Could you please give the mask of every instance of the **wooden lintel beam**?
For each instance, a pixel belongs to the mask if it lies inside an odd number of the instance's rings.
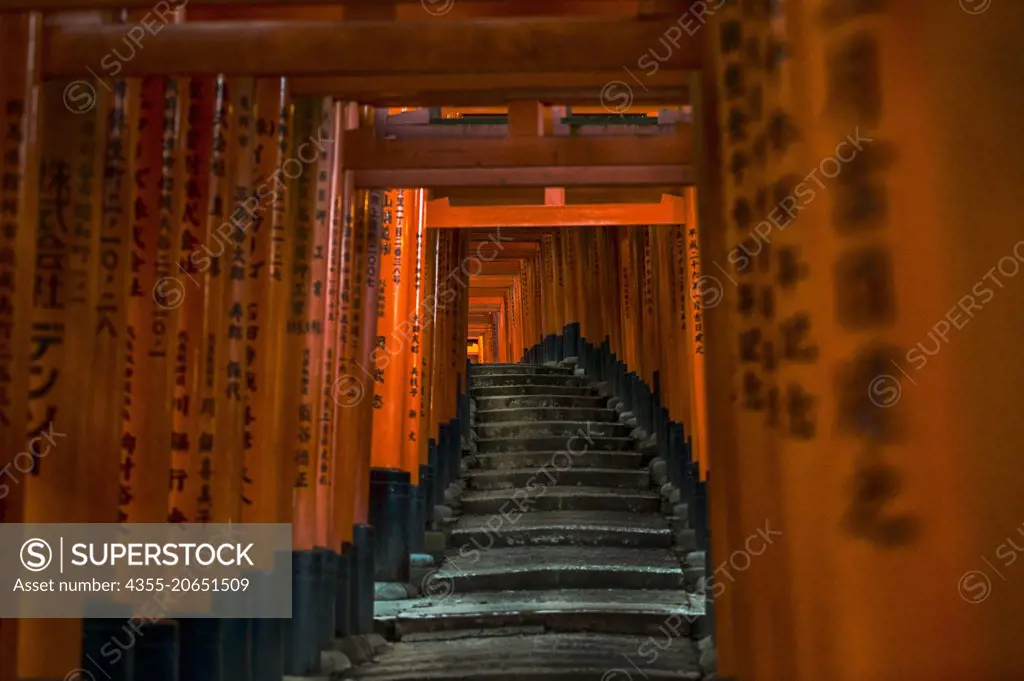
[[[344,141],[345,168],[355,170],[415,170],[436,169],[585,166],[668,166],[693,163],[692,132],[687,124],[676,134],[649,136],[597,137],[518,137],[466,139],[382,139],[375,136],[371,128],[361,128],[346,133]]]
[[[675,225],[685,222],[684,201],[679,197],[665,195],[660,203],[642,204],[605,204],[562,206],[453,207],[444,202],[428,202],[427,217],[429,226],[439,228],[524,227],[546,227],[641,225]]]
[[[155,3],[151,0],[0,0],[0,12],[9,12],[37,10],[42,11],[114,10],[125,9],[152,9]],[[176,3],[192,8],[206,7],[233,8],[307,6],[334,5],[356,6],[379,4],[380,0],[167,0],[172,5]],[[424,14],[440,16],[447,3],[441,2],[433,3],[427,0],[388,0],[397,4],[425,4]],[[511,5],[519,0],[459,0],[460,3],[489,4],[499,4],[504,3]],[[623,0],[587,0],[594,3],[621,3]],[[547,0],[555,4],[562,4],[557,0]],[[431,6],[437,4],[437,9]]]
[[[306,22],[302,21],[214,21],[159,25],[159,30],[145,36],[145,48],[137,51],[132,59],[117,62],[119,77],[173,74],[192,75],[264,76],[327,75],[444,74],[614,70],[633,63],[665,34],[664,22],[621,19],[613,20],[564,17],[556,19],[521,19],[511,20]],[[57,25],[45,30],[42,63],[43,76],[84,76],[95,70],[101,76],[115,49],[124,49],[125,31],[123,24]],[[703,31],[683,41],[660,67],[671,69],[700,69]]]
[[[354,171],[356,188],[422,187],[429,188],[458,187],[472,187],[621,186],[641,186],[660,185],[689,186],[695,184],[694,166],[686,164],[649,166],[576,166],[512,168],[377,170]]]
[[[619,96],[614,89],[626,83],[633,105],[677,105],[689,104],[688,71],[663,68],[650,75],[638,75],[643,85],[631,80],[620,70],[580,72],[517,72],[494,74],[465,73],[452,75],[438,74],[421,74],[409,76],[337,76],[303,77],[291,79],[290,86],[293,96],[310,95],[328,96],[380,106],[448,106],[453,107],[498,106],[521,100],[535,100],[551,104],[584,105],[602,106],[602,94],[609,99]],[[622,100],[603,102],[616,112]]]

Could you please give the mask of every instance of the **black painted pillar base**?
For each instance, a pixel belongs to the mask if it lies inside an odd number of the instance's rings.
[[[338,556],[334,551],[318,547],[315,551],[319,558],[318,582],[317,586],[318,600],[318,618],[317,628],[319,650],[329,650],[333,641],[336,616],[335,612],[337,595],[337,586]]]
[[[225,681],[252,681],[251,654],[251,619],[233,618],[219,620],[223,631],[223,646],[222,653],[223,677]],[[188,676],[188,668],[183,668],[183,681],[191,681]]]
[[[369,522],[375,529],[376,538],[375,565],[375,580],[382,582],[409,582],[409,555],[410,477],[410,473],[397,469],[382,469],[376,468],[371,470],[369,513]]]
[[[351,596],[352,634],[356,635],[371,634],[374,630],[374,589],[376,541],[376,533],[373,525],[354,525],[353,531]]]
[[[353,545],[346,541],[341,547],[341,553],[338,555],[334,618],[334,637],[343,638],[352,634],[352,567]]]
[[[115,619],[99,618],[83,620],[83,645],[82,668],[88,670],[87,663],[102,665],[102,670],[106,675],[106,681],[133,681],[135,677],[134,667],[135,645],[138,635],[132,627],[129,617]]]
[[[424,510],[425,492],[424,481],[420,479],[420,485],[410,485],[408,524],[409,548],[410,553],[417,553],[422,552],[424,540]]]
[[[250,654],[253,681],[281,681],[284,675],[284,636],[286,619],[252,619],[251,623],[252,629],[252,644]]]
[[[320,621],[316,574],[315,551],[293,551],[292,556],[292,616],[287,625],[287,635],[285,643],[285,676],[314,676],[318,674],[320,663],[320,648],[317,628]]]
[[[420,466],[420,486],[423,495],[421,523],[424,532],[429,525],[432,518],[434,506],[437,504],[434,476],[434,463],[432,460],[429,464]]]
[[[181,681],[179,661],[181,652],[180,648],[179,625],[177,621],[168,620],[152,623],[148,623],[141,627],[137,642],[135,654],[134,675],[135,681]]]

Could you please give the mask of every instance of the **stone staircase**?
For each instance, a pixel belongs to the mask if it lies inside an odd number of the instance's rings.
[[[473,440],[465,445],[463,491],[447,527],[447,550],[442,562],[421,581],[422,598],[377,603],[377,626],[395,643],[373,663],[354,669],[355,678],[379,681],[578,679],[704,679],[712,671],[695,638],[704,607],[703,596],[693,592],[684,550],[676,550],[674,521],[662,513],[665,504],[647,469],[653,454],[640,452],[631,428],[570,362],[565,366],[510,364],[473,365],[471,379]]]

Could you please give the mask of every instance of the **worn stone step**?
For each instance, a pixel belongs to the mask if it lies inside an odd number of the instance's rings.
[[[480,376],[473,379],[470,385],[475,388],[498,387],[530,385],[535,386],[578,386],[585,385],[585,379],[577,377],[572,374],[533,374],[513,373],[511,374],[495,374]]]
[[[511,513],[524,508],[528,511],[624,511],[638,513],[660,513],[661,499],[659,494],[652,490],[578,486],[548,486],[530,493],[523,489],[506,488],[485,490],[467,490],[460,499],[462,512],[466,514],[480,514]]]
[[[557,367],[517,363],[513,364],[505,363],[490,363],[486,364],[477,364],[470,367],[470,377],[510,374],[559,375],[573,375],[573,369],[569,367]]]
[[[523,384],[492,386],[483,387],[472,384],[471,393],[474,398],[501,397],[511,397],[531,395],[576,396],[594,396],[598,394],[593,387],[582,385],[543,385]]]
[[[523,451],[566,451],[573,454],[585,451],[619,451],[632,449],[637,443],[632,437],[612,437],[589,435],[585,430],[560,436],[521,437],[513,438],[494,438],[478,437],[476,444],[478,454]]]
[[[570,455],[571,466],[575,468],[606,468],[636,470],[645,465],[649,456],[634,451],[610,451],[590,450],[577,454],[570,454],[566,449],[560,452],[546,451],[520,452],[509,452],[478,455],[474,460],[476,468],[484,470],[505,470],[521,468],[538,468],[545,465],[563,466],[565,457]]]
[[[699,651],[694,641],[686,638],[656,639],[661,645],[656,648],[650,637],[588,633],[553,633],[529,635],[495,636],[409,643],[399,642],[377,658],[374,663],[357,667],[351,677],[363,681],[597,681],[625,681],[632,678],[644,678],[649,681],[676,680],[698,681],[704,675],[699,663]],[[643,669],[643,677],[631,675],[638,669]]]
[[[608,399],[593,392],[593,394],[586,393],[577,395],[551,394],[500,395],[488,397],[479,397],[475,399],[477,407],[477,414],[481,414],[487,411],[494,411],[506,409],[553,408],[576,408],[599,409],[607,408]]]
[[[478,407],[476,413],[478,423],[484,424],[514,422],[541,422],[557,420],[575,422],[618,422],[618,414],[615,410],[604,407],[549,406],[545,407],[530,406],[528,407],[492,409],[482,409]]]
[[[658,635],[688,638],[704,613],[704,597],[676,590],[563,589],[552,591],[507,591],[464,593],[442,593],[422,598],[375,603],[375,617],[378,630],[395,639],[427,633],[542,626],[550,632],[589,632]],[[424,591],[430,593],[432,585],[425,579]]]
[[[573,444],[574,449],[586,448],[589,437],[627,437],[633,428],[618,422],[608,422],[552,420],[550,421],[532,421],[479,423],[476,428],[479,438],[484,439],[537,437],[556,436],[566,438],[580,434],[580,442]]]
[[[640,470],[609,469],[603,468],[565,468],[561,461],[565,456],[552,460],[556,463],[534,469],[480,470],[470,470],[465,476],[469,488],[477,490],[513,488],[523,488],[529,496],[538,496],[544,494],[547,487],[556,486],[577,486],[640,489],[649,489],[650,485],[649,473],[646,469]]]
[[[449,541],[450,548],[457,549],[467,546],[487,551],[493,547],[522,546],[612,546],[642,548],[671,548],[672,534],[669,523],[663,516],[603,511],[546,511],[527,513],[516,507],[504,515],[463,515],[452,528]]]
[[[678,558],[671,550],[580,546],[520,546],[482,551],[473,547],[464,547],[456,551],[449,551],[445,561],[432,577],[437,583],[450,585],[452,593],[505,590],[586,589],[616,588],[621,589],[684,589],[685,577]]]

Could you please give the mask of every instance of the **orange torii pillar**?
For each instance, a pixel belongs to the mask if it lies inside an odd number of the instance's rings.
[[[375,579],[382,582],[407,582],[409,574],[411,486],[414,476],[408,465],[404,426],[407,420],[407,384],[411,359],[410,344],[414,310],[410,305],[416,262],[416,239],[419,190],[391,189],[384,193],[381,245],[381,264],[377,338],[371,364],[375,384],[370,502],[370,523],[376,530]]]
[[[716,36],[719,95],[718,124],[723,132],[721,154],[732,163],[721,176],[723,223],[727,253],[723,262],[715,258],[690,268],[701,275],[692,285],[694,332],[703,321],[704,310],[727,304],[735,336],[729,340],[736,363],[730,386],[733,395],[736,451],[740,459],[735,475],[725,480],[732,494],[736,534],[727,538],[735,549],[766,522],[781,525],[780,510],[773,501],[778,489],[776,432],[781,402],[774,375],[780,345],[775,329],[774,250],[760,223],[781,198],[772,196],[759,153],[774,158],[774,147],[762,153],[758,148],[769,135],[770,110],[765,101],[747,95],[752,91],[762,92],[772,77],[764,68],[749,68],[749,54],[742,45],[772,45],[768,16],[757,7],[729,8],[741,14],[742,27],[739,38],[733,31],[739,24],[726,24]],[[778,564],[785,551],[766,551],[757,568],[738,572],[728,586],[735,606],[730,620],[737,650],[735,672],[738,678],[787,678],[793,674],[786,661],[792,650],[786,623],[790,610],[785,590],[779,588]],[[728,78],[740,66],[743,70],[743,90]]]
[[[427,251],[426,214],[426,199],[424,190],[405,191],[406,248],[402,258],[403,285],[406,289],[406,318],[400,330],[402,344],[401,351],[406,355],[403,385],[404,403],[400,424],[402,457],[402,469],[410,474],[408,529],[409,549],[418,552],[423,547],[423,535],[426,525],[426,493],[420,479],[421,463],[420,445],[418,441],[423,400],[422,382],[423,322],[424,290],[422,284]]]
[[[1019,56],[1024,4],[969,2],[936,5],[920,15],[894,2],[870,12],[834,11],[836,4],[815,0],[785,5],[785,57],[779,65],[779,117],[787,124],[769,186],[779,187],[771,239],[781,270],[776,286],[778,329],[785,342],[778,369],[782,408],[779,449],[782,549],[789,553],[787,591],[795,646],[793,679],[1010,679],[1022,675],[1024,651],[1014,640],[1024,591],[1019,560],[1024,474],[1018,454],[1024,428],[1020,415],[1024,369],[1020,361],[1023,241],[1020,220],[1020,180],[1024,167],[1015,135],[1024,101],[1019,84],[1022,72]]]
[[[333,394],[341,409],[338,445],[343,468],[351,467],[351,498],[338,500],[350,504],[353,524],[349,559],[351,567],[350,580],[349,629],[352,634],[367,634],[373,631],[375,531],[369,520],[370,478],[372,463],[372,422],[374,410],[374,379],[370,369],[376,348],[378,321],[378,302],[381,285],[380,239],[383,214],[383,191],[355,191],[351,215],[345,217],[353,230],[345,229],[343,242],[342,271],[352,282],[346,289],[348,295],[341,298],[339,338],[344,347],[339,366],[339,375],[333,386]],[[350,237],[352,246],[347,258],[345,248]],[[352,191],[350,180],[346,179],[346,191]]]
[[[432,397],[435,386],[434,368],[435,364],[434,350],[435,320],[437,301],[436,276],[437,267],[438,231],[424,228],[423,235],[425,242],[423,256],[419,270],[419,288],[420,302],[416,307],[420,330],[419,357],[419,420],[417,434],[418,454],[422,508],[421,524],[426,528],[432,521],[435,496],[434,462],[432,456],[432,443],[435,436],[431,426]]]
[[[0,143],[0,169],[5,177],[17,179],[0,187],[3,209],[0,215],[0,273],[0,453],[0,464],[4,477],[0,499],[0,522],[21,523],[33,518],[28,503],[28,482],[15,467],[14,454],[28,451],[27,410],[23,407],[30,383],[29,365],[22,359],[31,355],[31,323],[25,323],[33,314],[34,267],[36,258],[36,226],[38,219],[38,146],[35,142],[38,131],[38,114],[32,106],[34,89],[37,84],[41,44],[42,14],[0,14],[0,109],[6,133]],[[22,620],[0,618],[0,681],[16,681],[20,678],[67,673],[45,668],[43,651],[53,647],[46,644],[48,633],[40,627],[31,632],[22,631]],[[27,656],[32,660],[32,670],[22,662]],[[32,470],[27,462],[19,462],[24,469]],[[43,500],[39,499],[35,505],[40,509]],[[65,660],[57,660],[55,668]]]
[[[14,61],[3,64],[6,134],[8,156],[5,160],[3,222],[7,249],[2,258],[13,288],[25,284],[24,271],[35,278],[26,288],[35,291],[32,307],[20,305],[18,289],[0,292],[0,301],[13,303],[18,313],[0,333],[20,343],[3,349],[14,353],[12,361],[28,368],[27,390],[14,394],[4,385],[3,411],[21,431],[6,438],[13,446],[0,453],[3,497],[15,490],[11,505],[22,522],[49,523],[99,519],[114,521],[116,497],[97,498],[90,479],[113,462],[112,450],[94,452],[88,445],[93,428],[91,411],[82,408],[82,396],[90,392],[94,371],[91,360],[99,349],[109,349],[114,342],[112,334],[96,335],[100,260],[99,240],[107,118],[111,100],[107,93],[98,94],[91,109],[76,111],[61,103],[67,80],[45,83],[36,97],[25,99],[24,78],[5,69],[25,70],[26,41],[35,30],[30,22],[4,17],[4,37],[13,42],[3,53]],[[25,619],[9,625],[18,629],[16,646],[1,653],[12,658],[19,678],[55,678],[78,666],[82,651],[82,619]],[[103,423],[102,437],[109,442],[111,422]],[[27,345],[15,328],[19,326],[29,331]],[[66,644],[56,648],[52,645],[54,635]],[[45,128],[62,134],[39,134]],[[34,253],[26,244],[34,237]],[[33,111],[35,101],[42,111]]]

